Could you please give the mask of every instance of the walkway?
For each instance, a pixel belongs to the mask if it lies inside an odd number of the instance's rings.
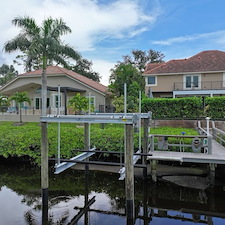
[[[188,162],[199,163],[204,163],[221,164],[225,164],[225,147],[221,145],[217,142],[214,140],[212,140],[212,154],[197,153],[185,152],[180,152],[162,151],[158,151],[148,152],[152,154],[153,155],[148,157],[148,160],[153,160],[172,161]]]

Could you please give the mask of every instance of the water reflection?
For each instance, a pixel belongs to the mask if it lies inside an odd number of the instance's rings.
[[[160,181],[156,183],[146,182],[141,179],[135,179],[135,217],[134,221],[127,221],[126,217],[125,206],[126,202],[124,188],[124,182],[118,181],[118,174],[103,173],[101,172],[69,170],[59,175],[54,175],[51,171],[50,176],[49,200],[47,209],[41,206],[40,173],[39,168],[31,167],[20,165],[13,166],[1,163],[0,168],[0,225],[20,225],[29,224],[27,225],[41,224],[45,225],[54,224],[63,224],[67,225],[76,224],[80,225],[97,224],[103,224],[112,225],[119,224],[123,225],[131,223],[136,225],[159,224],[207,224],[222,225],[225,221],[225,209],[224,204],[225,196],[225,192],[222,187],[207,188],[206,190],[191,189],[177,186],[167,182]]]

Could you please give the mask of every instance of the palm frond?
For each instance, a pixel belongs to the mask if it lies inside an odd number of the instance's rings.
[[[25,33],[31,36],[34,36],[40,33],[40,29],[38,25],[36,24],[35,20],[29,17],[17,17],[12,20],[12,24],[18,27],[22,28]]]
[[[10,41],[6,42],[3,48],[5,51],[10,53],[11,52],[16,51],[14,50],[19,50],[23,51],[23,50],[27,49],[27,48],[30,44],[30,43],[26,37],[25,35],[21,34],[20,34],[15,37],[15,38]]]

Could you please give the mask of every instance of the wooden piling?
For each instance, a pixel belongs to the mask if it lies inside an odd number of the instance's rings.
[[[126,124],[125,129],[126,140],[125,159],[126,176],[125,179],[126,199],[126,207],[127,223],[131,225],[134,219],[134,178],[133,159],[134,148],[133,145],[133,125],[131,124]]]
[[[47,124],[46,122],[42,122],[41,125],[41,177],[42,195],[42,203],[43,205],[47,205],[48,203],[48,189],[49,185],[48,164],[48,149],[47,132]]]
[[[148,136],[149,120],[149,118],[146,119],[145,117],[143,120],[143,153],[148,153],[148,147],[149,143]],[[143,169],[143,178],[146,179],[147,179],[147,173],[148,175],[147,167]],[[143,156],[142,159],[142,164],[147,164],[147,156]]]
[[[84,126],[84,150],[89,151],[90,149],[90,125],[89,123],[85,123]],[[85,164],[85,173],[88,174],[89,174],[89,165],[87,164]],[[87,161],[89,161],[89,159],[84,160]]]

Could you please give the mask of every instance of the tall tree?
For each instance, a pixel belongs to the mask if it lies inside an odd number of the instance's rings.
[[[109,91],[114,94],[114,99],[113,104],[116,108],[116,112],[123,112],[124,106],[124,83],[128,84],[127,85],[127,95],[128,93],[127,102],[128,102],[127,107],[128,112],[137,112],[138,108],[138,101],[139,91],[140,91],[144,92],[145,84],[144,78],[143,77],[139,71],[131,64],[125,64],[121,63],[119,66],[115,66],[115,67],[112,71],[110,78],[110,80]]]
[[[110,81],[109,89],[114,95],[118,97],[124,94],[124,82],[125,84],[126,82],[128,91],[129,91],[129,88],[132,83],[135,82],[139,85],[139,90],[144,91],[145,86],[145,82],[144,79],[141,74],[133,65],[121,63],[119,66],[115,66],[115,68],[111,70]]]
[[[31,102],[31,101],[29,97],[27,92],[18,92],[16,93],[12,96],[10,97],[10,101],[14,100],[19,107],[20,123],[22,123],[22,107],[24,102],[28,102],[30,106]]]
[[[9,65],[11,66],[4,64],[0,67],[0,86],[4,85],[5,84],[14,78],[18,75],[18,71],[16,71],[13,65]]]
[[[140,72],[143,72],[145,68],[148,63],[156,63],[163,62],[164,54],[158,51],[156,51],[151,49],[147,51],[137,50],[133,50],[131,51],[131,55],[127,55],[123,56],[123,61],[119,61],[117,65],[118,67],[121,63],[126,64],[131,64],[137,68]]]
[[[76,65],[71,67],[71,70],[89,78],[95,81],[100,82],[100,78],[101,78],[98,72],[93,71],[92,66],[93,65],[92,61],[86,60],[88,59],[80,58],[81,59],[77,60]]]
[[[51,62],[56,62],[60,64],[65,66],[69,66],[68,62],[66,57],[71,58],[76,60],[80,58],[80,54],[68,45],[62,42],[61,37],[63,35],[71,32],[71,30],[62,19],[56,19],[48,18],[43,21],[41,26],[37,25],[34,19],[27,17],[17,17],[12,20],[12,24],[22,29],[19,34],[13,39],[9,41],[5,44],[4,48],[6,52],[11,52],[19,50],[26,54],[28,58],[32,61],[41,59],[42,65],[42,115],[44,118],[47,114],[47,78],[46,71],[47,65]],[[42,134],[41,165],[42,187],[42,200],[45,207],[47,206],[48,197],[48,160],[47,135],[47,123],[42,121],[41,125],[42,129]]]

